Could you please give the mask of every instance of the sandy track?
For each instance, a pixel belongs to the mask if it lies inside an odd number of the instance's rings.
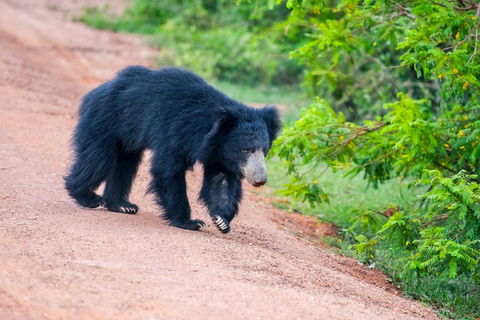
[[[276,222],[288,219],[285,214],[269,206],[246,189],[239,216],[234,221],[231,234],[222,235],[212,226],[205,232],[191,232],[170,227],[157,217],[159,213],[150,196],[144,196],[149,179],[147,161],[141,166],[131,199],[141,207],[138,215],[124,215],[102,210],[87,210],[79,207],[65,194],[62,177],[70,164],[70,138],[80,97],[93,87],[112,77],[117,70],[129,64],[151,65],[153,54],[137,37],[97,31],[71,21],[71,12],[77,12],[82,5],[101,1],[33,0],[1,0],[0,5],[0,319],[391,319],[436,318],[435,314],[418,303],[399,296],[379,272],[370,271],[352,260],[334,255],[326,249],[316,246],[279,228]],[[194,200],[200,187],[201,169],[188,176],[189,191],[194,217],[209,221],[207,214]]]

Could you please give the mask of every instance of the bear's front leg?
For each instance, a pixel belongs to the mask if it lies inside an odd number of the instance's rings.
[[[207,225],[201,220],[192,220],[190,215],[191,211],[186,191],[185,171],[179,172],[175,174],[164,174],[163,170],[152,168],[152,173],[153,179],[150,186],[149,191],[154,193],[158,204],[163,207],[163,218],[168,221],[170,225],[180,228],[191,230],[197,230]]]
[[[213,166],[205,166],[203,184],[200,194],[200,199],[204,202],[215,225],[222,233],[228,233],[230,230],[230,223],[237,213],[239,203],[242,197],[241,179],[228,174],[223,173]]]

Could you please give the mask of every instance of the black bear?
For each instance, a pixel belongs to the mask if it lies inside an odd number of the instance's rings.
[[[254,109],[230,98],[208,84],[199,76],[189,71],[176,68],[152,70],[139,66],[130,66],[119,72],[115,78],[101,85],[84,96],[79,111],[79,122],[74,133],[75,161],[65,179],[68,192],[80,205],[91,208],[103,206],[114,212],[137,213],[138,207],[127,200],[144,150],[148,148],[153,151],[151,167],[152,180],[148,191],[153,192],[159,205],[163,208],[163,216],[172,226],[192,230],[205,226],[204,221],[191,219],[191,212],[186,192],[185,171],[191,170],[197,161],[203,165],[204,171],[203,185],[199,197],[206,206],[217,228],[225,233],[230,231],[230,222],[237,213],[242,194],[241,182],[244,177],[251,184],[258,187],[266,183],[267,178],[264,158],[281,128],[281,124],[277,110],[273,107]],[[103,198],[94,192],[104,180],[106,184]]]

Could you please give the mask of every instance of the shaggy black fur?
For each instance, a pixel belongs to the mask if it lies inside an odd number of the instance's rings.
[[[206,83],[203,79],[191,72],[175,68],[167,68],[156,71],[138,66],[131,66],[119,72],[116,78],[99,86],[84,97],[79,112],[79,122],[74,133],[75,161],[66,180],[66,187],[69,193],[82,206],[93,208],[104,205],[111,211],[135,213],[139,208],[127,200],[144,150],[148,148],[154,152],[151,167],[152,181],[148,190],[154,193],[158,202],[163,208],[163,217],[173,226],[194,230],[205,225],[201,220],[191,220],[191,212],[186,192],[185,174],[197,161],[204,165],[204,177],[200,197],[209,210],[211,217],[220,216],[228,224],[238,212],[238,205],[242,197],[241,181],[243,177],[240,166],[246,163],[249,151],[260,149],[267,153],[281,126],[277,110],[272,107],[253,109],[226,96]],[[106,184],[103,198],[94,192],[104,180]]]

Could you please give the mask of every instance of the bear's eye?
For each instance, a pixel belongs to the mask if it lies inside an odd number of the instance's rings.
[[[251,154],[255,153],[255,149],[251,148],[246,148],[248,149],[243,149],[242,152],[243,153],[247,154]]]

